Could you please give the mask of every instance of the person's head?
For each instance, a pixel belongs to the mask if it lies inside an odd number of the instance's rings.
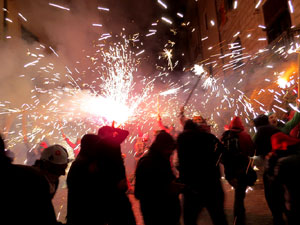
[[[232,129],[239,130],[244,130],[244,127],[240,118],[240,117],[235,116],[231,121],[228,127],[230,130],[234,130]]]
[[[268,118],[269,122],[271,125],[276,127],[278,123],[278,119],[276,113],[272,112],[268,113]]]
[[[128,131],[121,129],[108,126],[104,126],[98,129],[98,136],[99,136],[101,140],[113,145],[119,145],[125,140],[129,133]]]
[[[62,175],[65,175],[65,171],[69,163],[68,154],[67,150],[63,147],[63,146],[55,144],[57,145],[52,145],[44,149],[42,153],[38,164],[41,170],[43,170],[52,176],[57,178]]]
[[[104,126],[100,128],[99,128],[98,132],[98,136],[102,139],[104,139],[112,137],[114,132],[114,128],[110,126]]]
[[[192,121],[194,120],[190,120],[190,119],[186,121],[184,125],[184,130],[197,130],[198,128],[197,124]]]
[[[100,142],[100,138],[98,135],[94,134],[86,134],[82,137],[81,142],[81,148],[80,152],[78,156],[79,158],[83,157],[87,158],[89,157],[93,157],[97,155],[98,153],[98,147]]]
[[[206,120],[198,113],[194,113],[193,115],[193,119],[192,119],[194,123],[196,123],[198,125],[206,124]]]
[[[253,119],[253,123],[256,128],[263,126],[265,126],[270,124],[269,121],[268,117],[269,116],[263,114],[259,115],[255,118]]]
[[[150,151],[153,152],[155,152],[167,158],[170,157],[174,150],[175,150],[176,146],[175,140],[173,138],[170,134],[163,130],[161,130],[156,136],[154,141],[150,147]]]

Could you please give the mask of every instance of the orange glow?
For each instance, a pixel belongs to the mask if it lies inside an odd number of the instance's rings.
[[[282,88],[286,88],[286,85],[287,87],[289,80],[290,82],[290,78],[294,73],[295,75],[295,71],[297,71],[297,65],[293,63],[294,64],[291,64],[289,68],[284,72],[284,75],[280,76],[277,81],[278,85]]]

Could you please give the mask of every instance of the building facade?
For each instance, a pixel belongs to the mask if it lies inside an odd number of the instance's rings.
[[[199,1],[190,0],[187,9],[187,14],[193,15],[186,19],[190,20],[192,24],[198,24],[197,28],[189,42],[189,54],[191,63],[202,63],[209,69],[212,74],[225,75],[229,73],[232,69],[237,70],[243,68],[256,53],[265,49],[270,48],[274,45],[288,45],[294,41],[299,42],[300,16],[300,0],[197,0]],[[198,16],[193,16],[195,8]],[[196,36],[199,36],[201,41],[196,41]],[[196,55],[195,49],[201,49]]]

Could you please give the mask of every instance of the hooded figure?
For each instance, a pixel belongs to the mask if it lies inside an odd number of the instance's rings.
[[[250,173],[256,174],[250,166],[250,161],[249,157],[254,156],[254,145],[250,136],[245,130],[240,117],[234,117],[228,126],[228,130],[223,133],[221,140],[224,145],[225,149],[223,156],[223,160],[225,169],[225,176],[229,183],[233,186],[235,190],[234,211],[235,220],[237,225],[245,225],[245,211],[244,202],[246,189],[249,184],[249,179]],[[256,180],[256,176],[252,179]]]
[[[300,220],[299,216],[300,212],[300,192],[299,194],[300,186],[300,182],[299,178],[300,170],[300,140],[290,137],[286,135],[276,136],[274,135],[271,137],[277,140],[271,143],[274,144],[274,150],[277,149],[276,151],[283,150],[283,152],[287,152],[287,156],[279,158],[275,166],[274,173],[275,178],[284,191],[285,209],[287,219],[289,225],[293,225],[300,224]],[[276,134],[282,134],[278,133]]]
[[[293,225],[300,224],[299,214],[300,212],[300,196],[299,192],[300,186],[299,176],[300,170],[300,140],[289,136],[281,132],[279,132],[271,136],[272,152],[270,152],[266,158],[266,165],[264,177],[265,187],[266,185],[265,195],[267,202],[273,216],[274,224],[285,224],[283,214],[285,214],[289,225]]]

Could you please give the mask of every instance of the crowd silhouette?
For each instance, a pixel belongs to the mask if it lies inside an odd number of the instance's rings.
[[[300,122],[300,113],[294,112],[292,119],[284,124],[279,123],[276,114],[260,115],[252,120],[257,132],[253,138],[247,133],[240,117],[233,117],[229,125],[224,126],[224,132],[219,140],[211,131],[210,126],[202,116],[196,114],[192,120],[185,117],[182,109],[179,118],[183,126],[183,132],[175,131],[173,125],[169,127],[162,124],[160,114],[157,119],[161,130],[157,131],[153,140],[149,147],[136,148],[137,153],[133,186],[134,197],[138,200],[145,225],[196,225],[201,211],[206,208],[214,225],[228,225],[227,218],[224,209],[224,191],[221,178],[222,172],[234,191],[234,225],[247,225],[247,214],[244,204],[247,186],[254,186],[258,175],[254,169],[253,157],[259,158],[257,166],[263,174],[265,198],[273,217],[274,225],[299,225],[300,201],[300,177],[300,139],[289,134]],[[76,150],[76,158],[71,163],[67,150],[61,145],[44,145],[36,160],[28,165],[13,164],[1,136],[0,141],[0,186],[1,224],[30,224],[49,225],[62,224],[57,221],[51,200],[56,193],[59,183],[59,177],[66,174],[66,168],[71,165],[67,175],[67,188],[68,192],[66,224],[73,225],[135,225],[136,221],[128,194],[131,185],[127,178],[121,144],[130,133],[125,130],[108,126],[100,127],[97,134],[86,134],[80,139],[80,150]],[[221,164],[224,171],[219,169]]]

